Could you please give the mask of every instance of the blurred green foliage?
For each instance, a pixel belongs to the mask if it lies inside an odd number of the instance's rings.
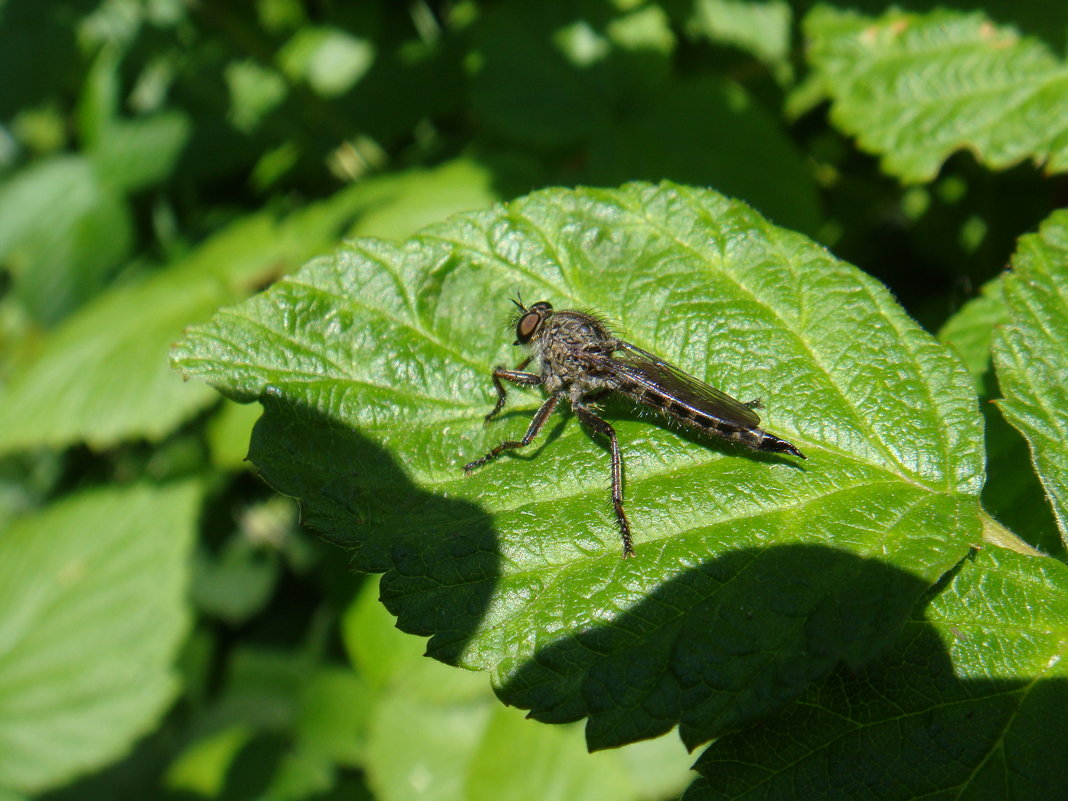
[[[777,224],[806,234],[884,282],[915,320],[960,350],[985,400],[1002,395],[989,358],[993,326],[1009,319],[998,277],[1025,235],[1066,201],[1068,5],[995,0],[983,6],[913,0],[884,15],[879,3],[788,4],[779,0],[591,0],[332,3],[264,0],[240,4],[165,0],[6,0],[0,11],[0,388],[0,796],[67,798],[668,798],[688,785],[690,755],[671,737],[588,758],[579,731],[529,722],[493,701],[488,681],[417,657],[422,644],[395,631],[375,599],[377,582],[348,572],[345,554],[301,531],[295,505],[268,490],[244,461],[257,408],[237,406],[169,369],[169,346],[219,307],[239,302],[353,235],[403,239],[431,222],[550,186],[612,186],[635,179],[706,186],[742,199]],[[1058,387],[1019,374],[1011,375],[1032,402],[1012,418],[1044,447],[1042,484],[1028,462],[1028,442],[988,403],[986,509],[1028,543],[1063,557],[1058,524],[1044,496],[1064,497]],[[1037,341],[1043,361],[1061,353],[1026,316],[1002,343],[1003,366]],[[1056,320],[1056,260],[1044,255],[1064,220],[1036,245],[1044,308]],[[1009,285],[1014,310],[1028,309],[1027,287]],[[743,737],[728,745],[753,762]]]

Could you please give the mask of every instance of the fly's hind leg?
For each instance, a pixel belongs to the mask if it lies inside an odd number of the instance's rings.
[[[630,527],[624,511],[623,498],[622,459],[615,430],[610,424],[598,416],[588,407],[579,402],[572,401],[572,407],[580,422],[595,432],[604,435],[609,439],[611,452],[612,488],[612,499],[622,539],[622,555],[624,559],[634,556]]]

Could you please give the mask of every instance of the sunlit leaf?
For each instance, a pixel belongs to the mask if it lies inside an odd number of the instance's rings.
[[[820,5],[804,19],[808,58],[819,83],[832,102],[831,120],[846,132],[857,137],[861,147],[881,157],[884,170],[909,181],[930,181],[949,154],[966,149],[991,168],[1002,169],[1027,159],[1044,165],[1051,173],[1068,169],[1068,117],[1062,112],[1068,102],[1068,65],[1057,59],[1044,43],[992,23],[984,14],[942,10],[918,14],[893,10],[875,18]]]
[[[690,14],[686,27],[689,32],[702,36],[719,45],[734,47],[753,55],[766,65],[780,81],[786,82],[792,75],[790,61],[792,12],[789,4],[781,0],[765,0],[761,2],[738,2],[734,0],[697,0],[687,10]]]
[[[382,596],[404,630],[430,636],[429,653],[444,661],[490,670],[502,698],[549,722],[589,718],[588,741],[599,748],[658,734],[677,724],[690,745],[780,705],[842,661],[860,665],[890,643],[917,598],[979,538],[978,495],[982,478],[982,438],[972,380],[956,358],[910,320],[880,285],[802,237],[775,227],[747,207],[711,192],[635,183],[619,190],[546,191],[486,212],[463,215],[400,244],[361,239],[190,332],[174,352],[176,366],[242,401],[261,400],[267,411],[254,432],[250,457],[273,486],[302,500],[305,522],[353,550],[357,568],[384,572]],[[541,445],[464,478],[461,466],[502,439],[520,435],[539,395],[516,392],[504,419],[486,428],[481,419],[492,403],[490,367],[520,360],[503,319],[517,289],[527,299],[601,311],[633,340],[741,399],[763,397],[767,428],[799,445],[808,461],[762,456],[678,432],[623,405],[608,406],[625,452],[627,497],[638,556],[623,561],[608,496],[608,454],[572,420],[557,416]]]

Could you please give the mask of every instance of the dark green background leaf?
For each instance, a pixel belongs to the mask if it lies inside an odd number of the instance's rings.
[[[1008,421],[1022,432],[1030,445],[1034,465],[1051,505],[1063,541],[1068,545],[1068,450],[1068,391],[1065,380],[1068,375],[1068,212],[1060,211],[1052,215],[1037,234],[1022,238],[1010,272],[1003,281],[1010,322],[998,330],[993,344],[994,360],[1004,399],[998,405]]]
[[[460,216],[401,245],[362,239],[192,331],[175,351],[175,364],[240,400],[262,400],[267,410],[253,437],[251,457],[274,487],[301,498],[307,522],[355,551],[355,566],[385,573],[382,596],[405,630],[432,636],[428,652],[446,661],[491,670],[502,698],[555,722],[589,716],[588,740],[600,748],[659,733],[679,722],[690,745],[776,707],[842,660],[859,665],[888,643],[916,599],[978,539],[981,429],[971,380],[958,361],[910,321],[880,286],[798,235],[775,228],[745,206],[710,192],[637,184],[615,191],[545,191],[502,209]],[[560,419],[533,453],[499,461],[465,480],[461,464],[526,425],[514,412],[487,430],[479,422],[490,404],[488,368],[518,358],[499,319],[515,289],[563,307],[591,307],[616,320],[627,337],[740,398],[764,397],[768,428],[798,444],[810,458],[804,465],[700,441],[620,407],[612,409],[627,461],[627,493],[639,558],[622,562],[607,496],[607,454],[573,423]],[[537,396],[526,393],[511,408],[530,408]]]
[[[574,165],[554,179],[554,183],[616,185],[629,180],[678,180],[712,187],[745,200],[777,223],[814,235],[821,223],[816,183],[811,170],[784,131],[780,122],[738,81],[704,76],[697,78],[671,73],[671,57],[678,44],[664,12],[657,4],[640,5],[621,12],[604,3],[576,3],[555,1],[533,4],[504,4],[486,12],[473,29],[480,59],[472,83],[472,106],[486,126],[525,145],[525,152],[539,148],[557,152],[573,149]]]
[[[979,294],[950,317],[939,332],[939,339],[955,349],[976,379],[985,426],[985,444],[987,455],[986,480],[981,497],[984,509],[1010,531],[998,530],[1000,536],[1016,537],[1018,547],[1021,540],[1045,553],[1061,551],[1060,537],[1042,486],[1034,472],[1020,467],[1028,458],[1028,444],[1018,430],[1009,425],[995,401],[1002,395],[991,364],[991,348],[996,328],[1010,320],[1003,290],[1004,274],[984,285]]]

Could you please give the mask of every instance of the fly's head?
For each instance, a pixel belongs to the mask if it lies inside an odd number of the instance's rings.
[[[516,338],[514,345],[530,345],[535,338],[542,329],[543,325],[553,313],[553,309],[550,303],[543,301],[536,302],[527,307],[523,306],[521,302],[513,300],[514,304],[518,307],[519,313],[516,319]]]

